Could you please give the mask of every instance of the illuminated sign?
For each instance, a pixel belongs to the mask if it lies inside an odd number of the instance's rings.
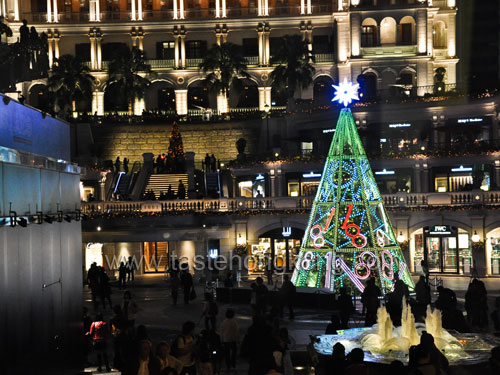
[[[215,248],[211,248],[210,250],[209,248],[209,252],[208,256],[213,259],[217,258],[219,254],[219,249]]]
[[[463,167],[462,165],[458,168],[452,168],[451,171],[454,172],[470,172],[472,171],[472,167]]]
[[[388,124],[389,128],[404,128],[413,126],[410,124],[412,123],[394,123],[392,124]]]
[[[378,175],[394,175],[395,173],[395,171],[383,169],[382,171],[376,171],[375,174]]]
[[[290,237],[292,233],[292,231],[291,227],[283,227],[282,232],[283,237]]]
[[[484,121],[484,119],[482,118],[462,118],[464,119],[459,119],[458,118],[457,123],[461,124],[472,123],[480,123]]]
[[[312,172],[306,173],[308,174],[303,174],[303,178],[320,178],[321,176],[321,174],[319,173],[315,173],[311,171]]]
[[[325,129],[322,131],[324,134],[331,133],[336,131],[336,129],[332,129],[334,128],[330,129]]]
[[[456,229],[457,228],[444,225],[435,225],[437,226],[432,226],[425,229],[426,233],[430,235],[451,235],[456,233]]]
[[[259,180],[257,181],[264,180],[265,179],[263,175],[262,174],[258,174],[258,175],[255,180]]]
[[[387,139],[385,138],[380,138],[380,143],[386,143],[387,141]]]

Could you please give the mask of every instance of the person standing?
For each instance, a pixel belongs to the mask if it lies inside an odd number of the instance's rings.
[[[120,262],[120,266],[118,271],[119,273],[119,290],[126,289],[126,282],[127,272],[127,268],[124,262]]]
[[[217,170],[217,164],[216,159],[213,153],[210,158],[210,168],[212,173],[215,173]]]
[[[188,321],[183,324],[182,329],[182,334],[176,338],[174,343],[173,354],[183,365],[183,369],[180,375],[196,375],[196,364],[195,360],[196,342],[194,337],[195,323],[191,321]]]
[[[189,272],[189,269],[184,269],[181,274],[180,280],[183,288],[184,296],[184,304],[189,304],[191,293],[193,286],[193,280],[192,276]]]
[[[206,155],[204,159],[205,169],[206,174],[211,172],[210,168],[211,164],[211,159],[208,153],[206,153]]]
[[[129,162],[128,158],[124,158],[123,163],[123,167],[125,174],[128,174],[129,170]]]
[[[347,329],[350,316],[355,310],[352,300],[352,296],[348,293],[346,288],[342,287],[340,290],[340,294],[338,300],[338,305],[340,312],[340,323],[342,329]]]
[[[22,20],[22,25],[19,29],[20,37],[20,43],[25,45],[29,43],[30,35],[30,33],[27,20],[25,19]]]
[[[106,367],[107,372],[110,372],[110,368],[107,353],[107,339],[109,334],[108,331],[108,326],[106,322],[105,322],[101,313],[96,315],[96,320],[92,323],[89,331],[87,334],[92,338],[93,348],[97,356],[98,368],[98,372],[102,372],[102,363],[103,359]]]
[[[128,330],[133,331],[135,323],[136,315],[139,309],[136,303],[132,298],[132,296],[130,292],[129,291],[125,291],[123,297],[122,309],[123,315],[127,322]]]
[[[173,356],[169,354],[170,350],[170,345],[166,342],[163,341],[158,344],[156,351],[156,358],[158,359],[161,374],[168,371],[167,369],[174,369],[177,375],[182,372],[183,366],[182,362],[181,362]]]
[[[256,298],[255,302],[256,306],[256,315],[260,315],[262,316],[265,314],[267,306],[267,298],[268,290],[266,286],[265,286],[262,278],[257,276],[256,281],[255,292]]]
[[[171,273],[170,283],[171,291],[171,295],[173,303],[173,305],[177,305],[178,293],[178,292],[181,282],[179,278],[178,273],[177,271],[172,270]]]
[[[365,322],[365,326],[371,326],[376,323],[377,315],[377,311],[380,305],[379,297],[381,296],[381,292],[379,287],[375,283],[375,278],[370,278],[367,282],[366,287],[361,296],[361,300],[366,311]]]
[[[135,263],[131,255],[128,257],[127,266],[127,275],[128,273],[127,282],[134,281],[134,275],[136,267],[135,268]]]
[[[93,262],[87,273],[87,280],[89,287],[91,291],[92,300],[94,305],[94,309],[97,310],[98,306],[97,295],[98,297],[99,288],[98,267],[96,262]]]
[[[186,197],[186,192],[185,187],[182,181],[182,180],[179,179],[179,182],[177,196],[178,199],[185,199]]]
[[[239,327],[235,318],[235,314],[234,309],[228,308],[225,315],[225,318],[221,324],[220,329],[221,341],[223,345],[226,364],[228,370],[236,368],[237,344],[239,340]]]
[[[218,312],[218,307],[216,303],[213,299],[213,295],[210,293],[205,293],[205,300],[203,306],[203,310],[202,315],[205,319],[205,327],[208,331],[211,329],[215,331],[216,327],[216,320]]]
[[[99,285],[99,294],[104,310],[106,307],[106,299],[109,303],[110,309],[112,308],[112,303],[110,295],[111,295],[111,287],[109,283],[109,278],[105,271],[104,267],[99,267],[98,275]]]
[[[284,275],[284,281],[282,286],[280,290],[281,296],[280,316],[283,317],[284,311],[285,306],[288,307],[289,313],[289,319],[292,320],[294,319],[293,303],[296,296],[296,288],[294,284],[290,280],[288,275]]]
[[[116,159],[114,164],[115,170],[116,173],[120,172],[121,167],[121,163],[119,155]]]
[[[417,303],[418,303],[425,307],[431,303],[431,292],[430,287],[426,281],[425,275],[421,275],[418,282],[417,282],[415,286],[416,298]]]

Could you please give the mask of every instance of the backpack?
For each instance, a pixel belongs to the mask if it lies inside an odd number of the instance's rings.
[[[209,305],[208,314],[208,315],[212,316],[216,316],[218,313],[218,308],[217,304],[213,301],[211,301]]]

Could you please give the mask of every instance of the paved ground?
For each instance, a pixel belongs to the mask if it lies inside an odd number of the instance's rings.
[[[202,307],[203,286],[198,284],[197,289],[198,298],[187,306],[182,303],[182,294],[179,298],[180,304],[173,306],[171,301],[170,292],[164,280],[163,275],[145,275],[137,277],[129,287],[140,309],[136,321],[136,325],[143,324],[148,328],[148,332],[153,343],[174,338],[179,332],[183,321],[191,320],[198,323],[198,331],[202,329],[202,323],[200,319]],[[287,327],[295,342],[294,349],[302,352],[309,341],[309,335],[323,334],[329,320],[330,312],[325,310],[303,309],[298,309],[295,321],[283,320],[282,325]],[[461,277],[444,277],[444,286],[451,288],[456,291],[459,302],[463,302],[469,279]],[[244,333],[251,322],[251,306],[238,304],[230,307],[235,309],[240,328]],[[500,296],[500,279],[486,279],[485,281],[489,294],[490,310],[493,306],[495,297]],[[122,292],[113,287],[112,304],[121,303]],[[92,314],[93,308],[90,297],[90,292],[85,287],[84,302]],[[240,359],[236,374],[247,374],[247,364]],[[219,324],[222,319],[224,313],[229,304],[219,304]],[[111,318],[111,312],[108,307],[104,314],[106,319]],[[352,323],[353,326],[359,325],[356,318]],[[456,370],[457,374],[468,373]],[[91,367],[85,371],[92,371]]]

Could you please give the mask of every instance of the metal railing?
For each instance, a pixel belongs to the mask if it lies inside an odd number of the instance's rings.
[[[196,199],[161,201],[114,201],[82,203],[82,212],[89,214],[117,213],[124,212],[156,212],[167,213],[173,211],[181,211],[204,212],[212,211],[223,212],[233,212],[245,210],[255,210],[269,211],[306,210],[311,208],[314,200],[312,197],[280,197],[258,198],[231,198],[209,199]],[[473,191],[469,192],[429,193],[410,193],[384,194],[383,199],[385,207],[399,207],[404,208],[421,207],[491,205],[500,205],[500,192]]]

